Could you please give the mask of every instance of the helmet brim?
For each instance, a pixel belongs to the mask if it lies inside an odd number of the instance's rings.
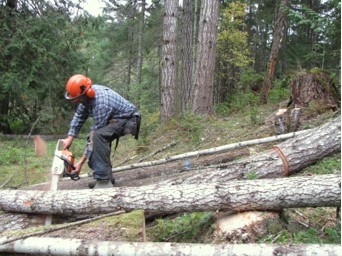
[[[65,96],[64,94],[65,99],[70,100],[68,101],[73,101],[78,99],[84,95],[85,94],[81,94],[75,97],[70,97],[68,92],[65,92]]]

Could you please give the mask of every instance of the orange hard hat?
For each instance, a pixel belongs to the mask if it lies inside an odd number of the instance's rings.
[[[86,94],[88,97],[95,96],[91,94],[93,93],[89,93],[89,90],[93,91],[91,88],[92,82],[90,78],[80,74],[78,74],[71,77],[70,77],[66,85],[66,89],[65,98],[68,100],[75,100],[81,96],[81,95]]]

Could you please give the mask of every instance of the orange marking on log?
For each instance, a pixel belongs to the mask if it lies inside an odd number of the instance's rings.
[[[27,200],[29,201],[24,201],[23,205],[24,203],[24,206],[30,206],[31,205],[33,201],[31,200]]]
[[[282,161],[284,170],[284,176],[288,176],[289,174],[289,167],[288,158],[287,160],[286,156],[279,146],[273,146],[273,148],[278,154],[278,155]]]

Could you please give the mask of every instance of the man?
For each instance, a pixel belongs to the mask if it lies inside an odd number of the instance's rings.
[[[96,180],[95,188],[108,188],[112,187],[112,168],[110,159],[111,147],[112,141],[126,134],[133,134],[137,140],[140,124],[140,114],[135,106],[111,89],[101,85],[93,85],[91,79],[83,75],[77,75],[71,76],[66,85],[66,89],[65,98],[70,101],[79,103],[75,113],[71,121],[68,136],[63,141],[64,148],[70,148],[74,139],[78,134],[82,126],[89,116],[93,118],[93,124],[90,132],[87,137],[87,144],[85,152],[79,161],[73,165],[76,167],[73,173],[78,174],[87,159],[89,167],[93,170],[93,175]]]

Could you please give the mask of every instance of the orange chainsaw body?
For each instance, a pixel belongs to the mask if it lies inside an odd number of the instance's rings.
[[[67,149],[63,149],[65,150],[62,150],[62,154],[61,158],[65,161],[67,162],[66,168],[65,166],[67,172],[70,173],[71,173],[73,169],[72,168],[72,167],[74,163],[75,158],[73,153]]]

